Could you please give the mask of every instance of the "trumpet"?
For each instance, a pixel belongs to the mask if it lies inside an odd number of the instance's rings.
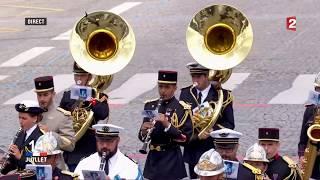
[[[151,139],[151,134],[154,128],[154,126],[156,122],[155,118],[153,118],[152,121],[153,127],[149,129],[148,128],[147,134],[144,140],[142,148],[138,151],[143,154],[147,154],[147,147]],[[158,102],[158,104],[155,110],[158,114],[159,112],[159,107],[161,106],[163,99],[161,96]]]
[[[9,164],[7,163],[11,163],[9,162],[10,154],[8,153],[9,149],[5,154],[3,160],[3,161],[0,165],[0,173],[2,173],[2,170]],[[22,130],[21,126],[20,128],[15,135],[11,143],[10,144],[10,145],[15,144],[17,139],[19,135]]]
[[[107,153],[105,151],[101,153],[103,154],[102,155],[100,164],[99,169],[100,171],[104,171],[104,170],[106,163],[106,157]]]

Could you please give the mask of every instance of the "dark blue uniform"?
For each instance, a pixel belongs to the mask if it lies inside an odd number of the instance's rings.
[[[258,173],[257,169],[245,163],[243,164],[239,164],[238,174],[237,179],[240,180],[253,180],[257,179],[258,176],[261,177],[264,175],[261,175],[261,171],[259,172]]]
[[[70,171],[73,171],[81,159],[90,155],[96,152],[96,143],[95,132],[94,130],[89,128],[81,138],[81,139],[76,142],[75,148],[73,152],[64,152],[64,157],[65,161],[68,165]],[[101,102],[97,101],[96,105],[92,107],[92,111],[94,112],[94,118],[90,127],[95,124],[100,120],[102,120],[106,119],[109,115],[109,107],[107,101]],[[64,93],[60,103],[60,107],[63,109],[71,112],[74,108],[76,101],[76,100],[70,98],[70,96],[71,92],[69,91],[64,92]],[[104,95],[104,96],[108,96],[107,95],[100,93],[99,99],[100,97]],[[84,106],[87,106],[89,102],[84,102]]]
[[[184,103],[180,103],[175,97],[168,100],[164,100],[158,109],[159,113],[166,114],[170,117],[169,120],[171,122],[171,126],[167,132],[163,131],[166,130],[160,122],[156,122],[153,130],[151,134],[150,150],[147,157],[143,174],[145,178],[156,180],[172,180],[181,179],[187,176],[181,150],[179,145],[181,145],[184,143],[179,143],[174,139],[179,139],[183,133],[186,136],[188,141],[192,135],[192,124],[191,117],[190,106]],[[150,101],[145,104],[144,110],[155,110],[158,104],[159,99],[158,100]],[[149,122],[150,118],[145,117],[142,122]],[[145,137],[142,137],[139,131],[139,139],[143,142]]]
[[[199,140],[197,136],[199,132],[194,128],[194,135],[189,144],[185,146],[184,153],[183,157],[184,157],[185,162],[189,164],[189,168],[191,176],[191,178],[195,178],[198,176],[193,172],[194,167],[197,163],[202,154],[212,148],[214,148],[213,138],[209,137],[203,140]],[[232,102],[232,96],[230,91],[223,89],[224,101],[222,111],[220,115],[217,120],[216,124],[214,125],[213,130],[224,128],[234,129],[235,125],[234,124],[234,120]],[[180,97],[179,99],[191,105],[192,109],[197,108],[197,99],[195,99],[197,96],[197,91],[194,87],[190,93],[191,86],[187,87],[183,88],[182,87]],[[204,102],[206,101],[210,102],[218,100],[218,93],[212,84],[211,87],[206,98]]]
[[[25,141],[25,139],[26,133],[23,131],[20,132],[17,137],[16,142],[13,143],[16,145],[17,145],[22,155],[20,160],[18,160],[13,156],[11,154],[8,160],[9,162],[1,171],[2,174],[6,174],[11,171],[16,169],[21,170],[25,169],[26,164],[30,164],[26,162],[26,153],[25,155],[26,148],[31,151],[32,151],[31,145],[29,143],[32,141],[34,141],[34,145],[35,144],[39,137],[43,135],[43,133],[38,126],[37,126],[29,136]]]
[[[300,140],[298,146],[298,153],[299,157],[303,156],[304,154],[305,149],[307,146],[309,138],[308,139],[307,132],[308,128],[314,123],[314,118],[316,107],[316,105],[312,104],[308,104],[310,105],[306,105],[306,109],[304,113],[303,119],[300,136]],[[313,171],[311,177],[312,178],[316,179],[320,179],[320,157],[319,154],[316,158],[314,165]],[[320,143],[318,143],[317,146],[318,152],[320,148]]]
[[[266,172],[267,175],[273,180],[281,180],[285,179],[292,180],[300,180],[301,178],[297,169],[296,170],[297,166],[292,159],[289,160],[288,157],[284,157],[277,155],[274,157],[275,158],[269,159],[268,168]],[[289,166],[290,163],[290,166],[294,166],[291,168]]]

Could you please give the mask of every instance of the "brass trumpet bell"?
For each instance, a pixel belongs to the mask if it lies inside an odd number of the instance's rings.
[[[229,69],[237,65],[243,61],[250,51],[253,41],[253,33],[251,25],[245,15],[235,8],[227,5],[214,5],[205,8],[198,12],[192,19],[187,29],[186,38],[188,48],[193,58],[202,65],[210,69],[221,70]]]
[[[76,63],[86,71],[96,75],[111,75],[123,69],[130,61],[134,53],[135,47],[135,37],[133,31],[128,23],[124,19],[117,15],[110,12],[99,11],[87,14],[76,23],[71,34],[70,43],[70,51]]]

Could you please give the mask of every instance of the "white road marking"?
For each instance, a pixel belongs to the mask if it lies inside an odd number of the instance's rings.
[[[54,76],[54,82],[56,94],[57,93],[64,91],[67,88],[74,84],[73,74],[62,74]],[[36,94],[34,91],[34,89],[27,91],[10,99],[4,103],[5,105],[14,104],[20,103],[22,100],[37,100],[36,95]]]
[[[69,30],[65,32],[60,34],[60,35],[57,36],[51,39],[52,40],[69,40],[70,36],[72,30]]]
[[[108,10],[108,11],[116,14],[119,15],[124,12],[132,8],[141,4],[143,2],[127,2],[123,3]],[[70,34],[72,30],[69,30],[51,39],[52,40],[69,40],[70,36]]]
[[[294,81],[292,84],[291,88],[290,88],[279,93],[273,98],[267,103],[269,104],[304,104],[306,101],[308,97],[310,89],[311,90],[313,90],[313,84],[316,74],[302,74],[304,75],[299,75]]]
[[[107,10],[115,14],[119,14],[118,15],[132,8],[141,4],[143,2],[127,2],[123,3],[110,9],[111,10]]]
[[[23,52],[16,56],[1,64],[0,67],[16,67],[21,65],[38,56],[54,48],[55,47],[35,47]]]
[[[224,84],[221,86],[225,89],[227,89],[232,91],[233,90],[239,85],[246,79],[249,77],[250,73],[232,73],[232,74],[229,80]]]
[[[140,95],[144,93],[153,89],[157,84],[157,73],[139,73],[131,77],[119,87],[108,93],[109,98],[110,96],[109,104],[124,104],[128,103]],[[73,74],[62,74],[54,76],[55,91],[58,93],[62,92],[74,84]],[[19,103],[23,100],[36,100],[36,95],[33,89],[25,92],[10,99],[4,103],[4,105],[15,104]]]
[[[5,79],[10,76],[6,75],[0,75],[0,81]]]
[[[109,103],[112,104],[126,104],[140,95],[144,93],[153,89],[157,84],[157,73],[138,73],[140,74],[136,74],[129,79],[118,88],[111,91],[108,95],[110,98]]]

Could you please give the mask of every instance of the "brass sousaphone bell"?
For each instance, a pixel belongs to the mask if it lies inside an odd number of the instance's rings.
[[[253,33],[251,25],[245,15],[235,8],[227,5],[213,5],[205,8],[196,13],[187,27],[186,38],[188,48],[191,55],[197,62],[211,70],[213,74],[209,75],[210,80],[217,80],[222,83],[228,80],[231,74],[231,69],[243,61],[250,51],[253,41]],[[210,111],[214,112],[210,116],[210,121],[204,125],[201,125],[199,136],[200,138],[206,130],[207,131],[213,127],[216,122],[223,105],[223,93],[221,89],[218,92],[219,100],[213,104],[215,108]]]
[[[71,53],[74,59],[79,66],[86,71],[95,76],[89,84],[94,89],[96,90],[96,94],[103,91],[112,83],[113,75],[121,70],[129,63],[133,56],[136,44],[135,41],[135,37],[132,29],[128,23],[122,18],[114,13],[102,11],[100,11],[87,14],[76,23],[72,31],[69,44]],[[80,139],[82,136],[90,126],[93,118],[93,112],[83,108],[78,108],[78,111],[71,113],[74,121],[74,128],[76,131],[76,140]]]

